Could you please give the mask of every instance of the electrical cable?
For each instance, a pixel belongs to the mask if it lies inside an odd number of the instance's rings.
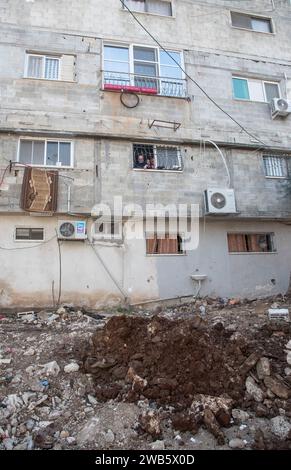
[[[193,82],[208,99],[223,113],[229,118],[244,132],[250,137],[260,143],[265,147],[269,146],[249,131],[232,116],[217,103],[197,81],[186,72],[186,71],[179,63],[162,45],[156,38],[143,24],[125,3],[124,0],[119,0],[123,6],[131,15],[134,19],[141,27],[151,38],[172,60],[181,70],[189,80]]]
[[[24,247],[9,248],[0,246],[0,250],[9,251],[25,250],[30,249],[37,248],[44,245],[48,243],[57,237],[56,236],[56,235],[54,236],[48,240],[42,242],[36,245]],[[28,240],[18,240],[21,241],[25,242]]]

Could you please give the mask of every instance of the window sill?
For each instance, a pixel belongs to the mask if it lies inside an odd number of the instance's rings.
[[[273,251],[271,252],[228,252],[229,255],[274,255],[279,253],[277,251]]]
[[[276,33],[274,32],[268,32],[255,30],[241,27],[239,27],[231,25],[231,28],[237,30],[247,31],[249,32],[263,34],[273,36],[275,36]]]
[[[60,166],[50,165],[52,166],[46,165],[40,165],[25,163],[21,162],[17,162],[25,167],[29,167],[36,168],[44,169],[48,168],[49,169],[54,169],[59,170],[66,169],[64,170],[74,169],[74,167],[72,166]]]
[[[146,256],[149,257],[162,257],[166,256],[169,257],[174,257],[178,256],[180,257],[185,256],[188,254],[185,252],[183,253],[166,253],[156,254],[152,254],[146,253]]]
[[[75,80],[70,80],[52,79],[43,78],[27,77],[21,77],[25,80],[41,81],[45,82],[64,83],[70,83],[75,84],[78,82]]]
[[[138,172],[155,173],[174,173],[176,174],[183,173],[183,170],[172,170],[154,169],[146,169],[132,168],[133,171]]]
[[[132,10],[132,13],[137,14],[147,15],[159,17],[161,18],[176,19],[176,16],[174,15],[164,15],[157,13],[148,12],[136,11]],[[129,13],[130,15],[130,12],[125,8],[120,8],[121,11],[128,14]]]
[[[239,102],[251,103],[260,104],[264,104],[269,105],[269,102],[265,101],[261,101],[246,99],[239,98],[233,97],[233,100]]]
[[[271,176],[265,175],[265,178],[268,179],[283,180],[288,180],[291,179],[287,176]]]
[[[19,240],[14,239],[14,241],[13,239],[14,243],[37,243],[41,244],[45,242],[44,238],[43,240]]]

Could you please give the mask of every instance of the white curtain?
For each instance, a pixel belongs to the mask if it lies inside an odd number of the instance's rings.
[[[148,0],[146,1],[147,5],[147,11],[151,13],[154,13],[167,16],[171,16],[172,15],[171,2],[164,1],[158,0]]]
[[[128,7],[130,9],[134,11],[137,11],[142,12],[146,11],[145,8],[146,1],[144,0],[125,0],[124,2]]]
[[[27,73],[28,77],[37,78],[41,78],[42,76],[42,63],[43,59],[40,55],[39,57],[35,56],[29,56],[28,64],[28,68]]]

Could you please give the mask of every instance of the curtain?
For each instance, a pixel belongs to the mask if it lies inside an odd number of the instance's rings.
[[[229,252],[247,252],[246,236],[243,234],[228,234],[228,244]]]
[[[171,2],[169,2],[158,0],[148,0],[146,1],[147,5],[147,11],[151,13],[154,13],[167,16],[172,16],[172,13]]]
[[[170,169],[168,170],[176,169],[180,169],[180,164],[178,156],[178,152],[176,148],[164,147],[158,147],[157,150],[157,168]]]
[[[48,79],[57,80],[59,75],[59,59],[46,58],[45,63],[45,78]]]
[[[43,59],[40,55],[39,57],[35,56],[29,56],[28,66],[27,75],[28,77],[37,78],[42,78],[42,65]]]
[[[124,2],[128,7],[130,9],[134,11],[138,11],[143,12],[145,11],[145,0],[125,0],[125,2]]]

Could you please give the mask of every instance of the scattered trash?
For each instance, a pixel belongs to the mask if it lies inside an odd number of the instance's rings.
[[[284,308],[280,309],[276,308],[273,308],[268,310],[269,318],[269,320],[275,320],[273,321],[283,320],[289,322],[290,320],[289,314],[289,310]]]

